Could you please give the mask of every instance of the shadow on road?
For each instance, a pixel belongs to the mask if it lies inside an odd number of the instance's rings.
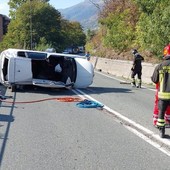
[[[87,90],[94,94],[97,93],[97,94],[102,93],[132,93],[134,92],[130,89],[126,88],[115,88],[101,87],[88,87]]]
[[[13,113],[14,106],[16,95],[16,93],[14,93],[13,101],[10,106],[7,107],[11,110],[9,110],[9,114],[0,114],[0,122],[7,122],[6,129],[4,129],[4,133],[2,134],[1,135],[0,139],[2,139],[3,140],[1,145],[0,154],[0,166],[1,168],[4,153],[7,142],[8,137],[10,129],[11,124],[14,120]],[[1,95],[5,95],[6,91],[6,89],[2,88],[1,89]],[[2,105],[2,101],[0,104],[0,107],[4,107]]]
[[[170,139],[170,135],[165,134],[164,138],[169,139]]]
[[[29,86],[25,86],[21,89],[17,89],[16,92],[19,93],[24,93],[22,94],[27,93],[34,93],[43,94],[47,94],[52,96],[61,95],[72,94],[73,96],[73,92],[70,92],[72,91],[65,88],[52,88],[42,87],[27,85]]]
[[[0,114],[0,122],[13,122],[14,121],[14,117],[11,115],[6,115]]]

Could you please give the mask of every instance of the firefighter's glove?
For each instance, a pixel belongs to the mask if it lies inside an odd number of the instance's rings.
[[[132,66],[131,71],[134,71],[134,68]]]

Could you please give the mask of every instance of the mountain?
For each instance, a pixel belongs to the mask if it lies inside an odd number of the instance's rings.
[[[64,18],[71,21],[79,21],[82,26],[85,32],[86,31],[89,29],[94,30],[98,28],[98,17],[100,10],[102,7],[104,3],[103,4],[103,0],[91,0],[93,2],[90,2],[90,0],[85,0],[84,1],[78,4],[68,8],[64,9],[59,9],[60,12],[63,17]],[[100,9],[98,7],[99,5]]]

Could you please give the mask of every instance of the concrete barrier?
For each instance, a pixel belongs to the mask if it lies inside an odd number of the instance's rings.
[[[96,57],[91,57],[91,59],[90,60],[93,65],[95,69],[100,70],[103,72],[111,74],[117,76],[126,78],[130,78],[130,76],[132,65],[132,61],[116,60],[104,58]],[[143,62],[142,65],[142,82],[148,84],[153,84],[151,80],[151,77],[153,73],[154,69],[156,65],[156,64],[147,63]]]

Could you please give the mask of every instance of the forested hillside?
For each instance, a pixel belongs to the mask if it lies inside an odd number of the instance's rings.
[[[117,0],[119,1],[111,0],[108,1],[104,1],[104,7],[99,19],[100,29],[96,32],[89,31],[88,34],[89,38],[86,47],[92,53],[99,56],[112,58],[116,57],[129,59],[131,49],[136,48],[142,53],[147,60],[153,58],[159,59],[162,57],[162,53],[164,46],[170,42],[170,24],[169,20],[170,16],[170,0],[154,0],[150,1],[146,0]]]
[[[170,16],[170,0],[100,0],[85,0],[83,4],[91,4],[99,10],[98,29],[88,29],[86,34],[79,22],[71,21],[63,18],[61,13],[48,3],[51,0],[9,0],[11,22],[8,27],[8,32],[3,38],[3,40],[0,44],[0,51],[7,48],[19,48],[43,50],[48,47],[52,47],[56,49],[57,52],[62,52],[63,49],[70,45],[85,46],[88,51],[93,55],[110,58],[123,59],[131,59],[132,55],[131,50],[135,48],[145,57],[145,61],[158,60],[162,58],[162,53],[163,49],[170,41],[170,24],[169,20]],[[77,11],[77,15],[82,19],[83,15],[87,16],[86,21],[81,21],[88,23],[88,17],[88,13],[84,11],[81,3],[76,6],[77,9],[79,6],[81,13]],[[101,1],[104,5],[101,10],[98,5]]]

